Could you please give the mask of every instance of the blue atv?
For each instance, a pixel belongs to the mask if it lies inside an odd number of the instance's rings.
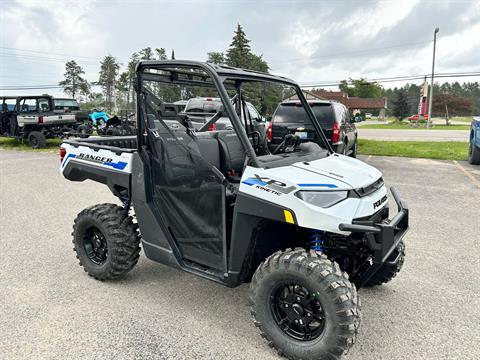
[[[83,124],[78,127],[77,131],[80,135],[78,136],[85,138],[89,136],[95,130],[98,135],[105,136],[105,135],[110,136],[131,135],[134,132],[129,128],[131,127],[125,128],[120,119],[115,115],[111,116],[104,111],[95,109],[88,115],[88,123]]]
[[[471,123],[470,134],[470,140],[468,156],[468,160],[470,164],[480,165],[480,117],[474,117]]]

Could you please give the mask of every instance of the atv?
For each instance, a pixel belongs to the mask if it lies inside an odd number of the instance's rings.
[[[193,61],[140,61],[136,68],[137,127],[135,136],[122,136],[67,139],[61,146],[61,174],[71,181],[93,180],[106,184],[123,205],[99,204],[83,210],[73,222],[73,243],[79,263],[89,275],[98,280],[112,280],[126,275],[138,262],[141,244],[147,258],[231,287],[250,282],[250,302],[255,324],[269,344],[289,359],[333,359],[341,357],[355,342],[360,323],[360,300],[356,291],[359,287],[380,285],[391,280],[402,269],[405,253],[404,236],[408,229],[409,210],[393,187],[391,193],[399,211],[390,219],[386,186],[379,171],[357,159],[334,153],[300,88],[294,81],[270,74]],[[295,94],[305,111],[305,118],[316,130],[311,142],[300,141],[296,135],[288,134],[276,154],[270,154],[257,121],[250,116],[247,102],[262,103],[262,108],[273,109],[286,98]],[[222,103],[198,130],[186,114],[173,111],[169,103],[196,96],[195,90],[203,97],[220,98]],[[211,125],[225,116],[230,119],[233,129],[211,130]]]
[[[80,137],[85,138],[89,137],[93,133],[94,129],[98,135],[117,136],[134,135],[136,131],[134,127],[129,124],[127,120],[123,121],[115,115],[111,115],[102,110],[94,109],[88,116],[88,121],[78,126],[76,132]]]

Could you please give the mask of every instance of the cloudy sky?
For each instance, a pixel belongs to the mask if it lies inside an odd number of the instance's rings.
[[[228,46],[237,22],[243,26],[255,53],[264,55],[274,73],[292,78],[301,84],[334,82],[342,79],[363,77],[372,79],[396,76],[425,74],[431,71],[432,41],[434,27],[440,28],[437,52],[436,72],[444,73],[480,71],[480,1],[260,1],[102,1],[17,1],[1,0],[0,5],[0,93],[20,93],[4,89],[9,86],[42,85],[56,85],[62,78],[65,60],[75,59],[84,69],[88,80],[93,81],[98,79],[99,60],[109,52],[125,65],[131,53],[147,46],[167,48],[167,54],[174,48],[177,59],[205,60],[207,51],[224,51]],[[480,81],[480,77],[458,79],[462,81]],[[382,84],[386,86],[399,86],[402,82]],[[62,90],[48,90],[56,96]],[[29,94],[43,90],[28,90]]]

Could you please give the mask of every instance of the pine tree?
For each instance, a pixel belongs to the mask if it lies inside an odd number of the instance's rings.
[[[393,101],[393,114],[396,118],[400,120],[400,121],[407,117],[409,113],[408,96],[407,92],[403,88],[399,90],[397,94],[397,98]]]
[[[250,41],[247,37],[241,25],[237,23],[237,28],[234,32],[233,38],[229,48],[226,53],[226,60],[227,64],[231,66],[243,68],[247,68],[249,60],[249,55],[251,50],[249,45]]]
[[[218,64],[222,64],[226,63],[226,61],[225,56],[223,52],[208,52],[207,55],[207,62],[209,63]]]
[[[100,72],[99,77],[98,83],[102,88],[105,96],[106,104],[108,109],[113,109],[114,93],[118,72],[120,67],[116,59],[112,55],[107,55],[101,62]]]
[[[59,85],[62,86],[64,92],[74,98],[80,93],[82,93],[89,88],[87,81],[82,77],[85,73],[81,66],[79,66],[73,59],[65,64],[65,71],[64,75],[65,79],[59,82]]]

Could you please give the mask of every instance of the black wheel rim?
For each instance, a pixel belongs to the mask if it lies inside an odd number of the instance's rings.
[[[301,341],[310,341],[318,338],[323,332],[325,328],[326,318],[323,308],[316,292],[294,283],[289,283],[278,287],[272,293],[270,300],[270,306],[275,322],[283,332],[293,339]]]
[[[102,232],[96,227],[90,227],[85,233],[83,237],[83,245],[87,256],[94,264],[101,265],[107,260],[108,252],[108,248],[106,239]]]
[[[30,142],[32,146],[32,147],[36,147],[38,144],[38,140],[35,136],[31,136],[30,141]]]

